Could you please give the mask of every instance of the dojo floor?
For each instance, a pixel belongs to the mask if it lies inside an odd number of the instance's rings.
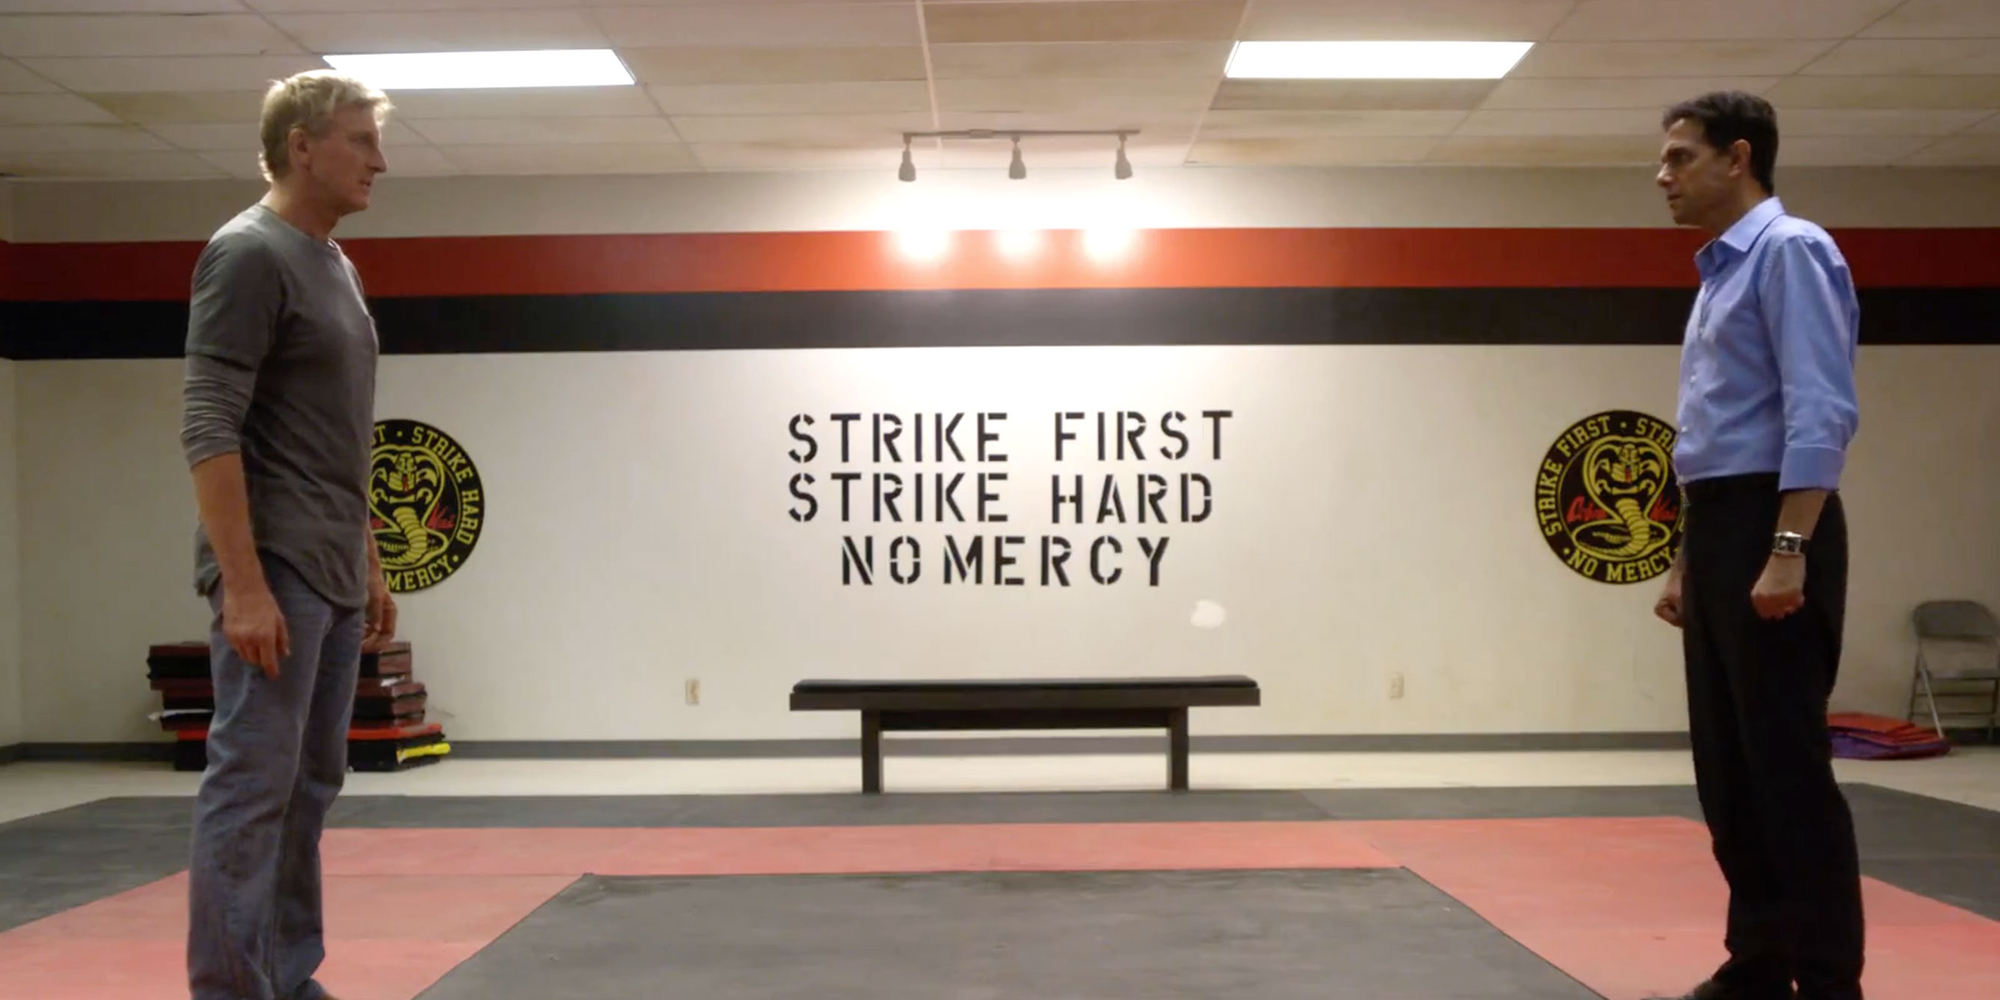
[[[1686,989],[1717,962],[1724,895],[1701,826],[1685,752],[1195,755],[1192,793],[1163,792],[1160,756],[903,757],[891,746],[884,797],[860,796],[854,759],[691,761],[452,761],[404,773],[352,775],[324,843],[331,942],[322,980],[344,1000],[695,998],[699,1000],[1128,1000],[1132,998],[1631,999]],[[0,1000],[184,1000],[185,860],[193,776],[146,764],[19,763],[0,768]],[[1871,1000],[1989,1000],[2000,995],[2000,750],[1974,747],[1928,762],[1838,762],[1860,829],[1870,939],[1866,986]]]

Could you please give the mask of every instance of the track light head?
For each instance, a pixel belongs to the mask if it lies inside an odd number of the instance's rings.
[[[1115,163],[1114,172],[1115,178],[1119,180],[1129,179],[1132,175],[1132,166],[1127,156],[1125,147],[1126,137],[1120,133],[1118,140],[1118,146]]]
[[[1016,180],[1025,178],[1026,170],[1019,143],[1019,137],[1015,135],[1012,139],[1013,145],[1013,152],[1008,174],[1010,178]]]
[[[916,175],[911,148],[911,138],[906,135],[904,139],[904,148],[898,175],[900,182],[914,182]]]

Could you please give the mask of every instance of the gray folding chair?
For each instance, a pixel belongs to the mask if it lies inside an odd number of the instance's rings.
[[[1943,735],[1942,717],[1985,719],[1987,742],[1993,742],[1996,722],[2000,722],[2000,624],[1986,606],[1971,600],[1940,600],[1920,603],[1912,615],[1918,648],[1906,721],[1914,721],[1920,693],[1928,705],[1933,728]],[[1939,711],[1937,699],[1976,697],[1983,692],[1964,688],[1984,688],[1985,711]]]

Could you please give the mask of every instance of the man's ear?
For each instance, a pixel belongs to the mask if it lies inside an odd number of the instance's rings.
[[[1751,169],[1752,150],[1748,140],[1738,139],[1729,146],[1729,155],[1732,176],[1748,176]]]
[[[308,137],[303,127],[295,126],[287,134],[286,141],[290,163],[295,168],[303,164],[307,155],[308,145]]]

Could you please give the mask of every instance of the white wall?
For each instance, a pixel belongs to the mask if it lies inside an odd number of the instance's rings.
[[[24,731],[23,708],[25,704],[21,652],[21,564],[17,469],[17,374],[20,367],[13,361],[0,359],[0,749],[22,742]]]
[[[792,738],[851,735],[854,719],[786,712],[789,685],[807,676],[1245,672],[1264,683],[1265,707],[1204,713],[1201,733],[1431,733],[1677,730],[1685,724],[1677,635],[1649,616],[1657,585],[1607,586],[1578,578],[1547,549],[1534,521],[1532,484],[1542,454],[1570,421],[1613,406],[1672,416],[1673,348],[1319,347],[1029,350],[818,351],[410,357],[384,359],[378,415],[433,422],[469,449],[487,488],[485,530],[469,565],[439,587],[401,599],[420,674],[456,740]],[[884,228],[926,203],[957,224],[1089,224],[1110,210],[1132,225],[1660,225],[1658,200],[1645,173],[1402,171],[1144,173],[1145,185],[1040,173],[1024,188],[964,175],[911,185],[854,176],[402,182],[342,235]],[[1136,524],[1108,528],[1127,542],[1126,580],[1103,589],[1088,582],[1088,525],[1054,529],[1079,544],[1071,590],[941,586],[941,525],[916,528],[931,559],[918,586],[841,587],[838,522],[791,520],[787,420],[798,411],[1006,412],[1009,524],[953,528],[1037,538],[1048,529],[1049,417],[1054,410],[1195,410],[1230,407],[1222,461],[1193,464],[1216,485],[1211,521],[1174,526],[1160,588],[1134,586]],[[147,644],[202,636],[207,612],[187,586],[194,508],[177,441],[178,362],[34,362],[15,366],[26,741],[157,739],[142,662]],[[2000,478],[2000,348],[1867,348],[1861,364],[1865,424],[1846,481],[1856,555],[1840,706],[1899,714],[1908,678],[1907,608],[1925,597],[1959,593],[2000,604],[2000,524],[1988,510]],[[197,239],[257,192],[237,185],[43,185],[16,201],[21,240]],[[1781,176],[1789,205],[1834,226],[2000,224],[2000,187],[1989,173],[1793,172]],[[1219,629],[1191,624],[1202,599],[1228,611]],[[702,680],[702,705],[681,703],[686,678]],[[1033,541],[1018,568],[1037,583]]]
[[[401,600],[420,671],[459,739],[744,739],[844,735],[852,719],[788,714],[784,693],[804,676],[1246,672],[1266,686],[1265,708],[1209,714],[1204,733],[1656,731],[1683,724],[1677,635],[1649,618],[1655,585],[1607,586],[1576,577],[1543,545],[1530,494],[1540,455],[1570,421],[1611,406],[1672,414],[1672,348],[1360,348],[813,351],[388,358],[379,414],[421,419],[454,434],[479,467],[488,503],[484,533],[467,567],[439,587]],[[150,732],[142,662],[147,643],[200,636],[206,614],[186,586],[192,505],[175,442],[177,365],[172,362],[59,362],[21,366],[21,446],[26,682],[29,741],[138,739]],[[1837,700],[1846,707],[1893,712],[1907,689],[1907,608],[1924,597],[1959,592],[2000,604],[1990,552],[2000,551],[2000,527],[1986,510],[2000,477],[2000,349],[1873,348],[1861,363],[1866,425],[1846,481],[1856,545],[1848,657]],[[935,557],[916,586],[841,587],[839,522],[790,520],[789,416],[838,411],[1006,411],[1008,525],[951,525],[954,534],[1023,534],[1025,588],[943,586]],[[1037,587],[1035,538],[1048,531],[1048,415],[1059,409],[1193,410],[1230,407],[1222,460],[1187,463],[1214,481],[1214,517],[1200,525],[1172,525],[1159,588],[1141,587],[1133,539],[1157,525],[1060,526],[1078,548],[1069,591]],[[1085,544],[1101,532],[1126,540],[1125,580],[1109,588],[1088,582]],[[1227,610],[1220,629],[1190,623],[1201,599]],[[945,527],[911,526],[933,558]],[[821,511],[834,506],[822,436]],[[702,680],[703,704],[682,704],[685,678]],[[1405,675],[1405,697],[1388,698],[1393,672]]]
[[[16,408],[15,363],[0,358],[0,749],[11,746],[21,741],[23,703],[20,652],[20,606],[18,598],[20,573],[15,434]],[[13,239],[13,184],[0,180],[0,242]]]

